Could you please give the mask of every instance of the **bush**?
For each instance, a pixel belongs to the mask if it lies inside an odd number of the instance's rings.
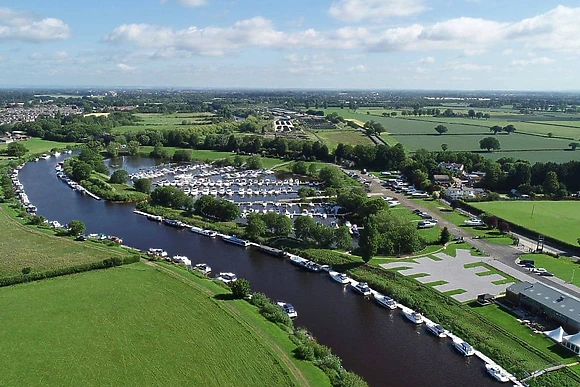
[[[129,173],[125,170],[121,169],[114,172],[113,173],[110,178],[110,183],[115,184],[126,184],[129,180]]]
[[[246,298],[250,293],[251,290],[250,283],[247,279],[241,278],[231,284],[231,288],[232,294],[235,298],[240,299]]]
[[[27,275],[31,273],[32,269],[30,267],[26,267],[24,268],[23,268],[21,272],[22,272],[23,275]]]

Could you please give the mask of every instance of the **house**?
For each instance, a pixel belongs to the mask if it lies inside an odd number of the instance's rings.
[[[449,200],[472,199],[476,197],[476,192],[474,188],[464,187],[457,188],[453,187],[451,188],[447,188],[445,191],[445,197],[449,199]]]
[[[436,184],[445,185],[449,185],[451,180],[449,176],[450,175],[445,175],[435,174],[433,177],[433,179]]]
[[[537,283],[521,282],[512,285],[506,289],[506,299],[516,306],[528,310],[532,313],[541,315],[548,320],[552,320],[561,325],[566,332],[580,332],[580,299],[543,283],[535,282]],[[580,351],[580,342],[579,337],[569,336],[563,338],[562,344],[575,351]],[[569,345],[563,342],[566,341]]]
[[[464,173],[465,169],[464,165],[463,164],[453,163],[448,163],[442,162],[438,164],[439,167],[450,171],[456,174],[460,175]]]

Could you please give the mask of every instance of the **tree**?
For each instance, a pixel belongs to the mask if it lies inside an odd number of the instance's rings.
[[[92,170],[92,166],[87,163],[82,161],[79,161],[73,164],[72,173],[72,179],[78,182],[89,179],[91,176]]]
[[[265,223],[267,228],[273,235],[278,236],[282,236],[287,237],[293,230],[293,223],[291,219],[287,217],[283,214],[278,214],[273,212],[269,212],[261,216]]]
[[[173,157],[173,161],[180,162],[190,162],[192,159],[192,155],[190,150],[180,149],[175,151]]]
[[[435,131],[440,135],[441,135],[448,132],[448,128],[446,126],[442,125],[439,125],[435,127]]]
[[[500,143],[496,138],[492,137],[487,137],[479,141],[480,147],[480,149],[486,149],[488,152],[492,150],[499,150],[501,147]]]
[[[117,143],[119,142],[112,141],[107,145],[106,149],[107,155],[113,158],[119,157],[118,156],[121,148],[121,144]]]
[[[44,216],[38,215],[33,215],[30,219],[29,224],[39,226],[45,223],[46,219]]]
[[[498,134],[497,133],[502,131],[502,127],[497,125],[493,125],[495,126],[490,127],[490,132],[493,132],[494,134]]]
[[[126,148],[128,153],[131,155],[137,155],[139,152],[140,148],[140,144],[138,141],[132,140],[134,141],[129,141]]]
[[[474,118],[476,115],[475,111],[472,109],[471,108],[468,112],[468,116],[471,118]]]
[[[169,152],[165,149],[164,148],[162,144],[158,143],[150,153],[150,157],[154,158],[167,159],[169,158]]]
[[[82,221],[78,220],[71,220],[68,225],[69,233],[69,234],[73,236],[77,236],[85,233],[86,229],[85,225]]]
[[[311,163],[308,167],[308,174],[311,176],[316,176],[317,172],[317,167],[315,163]]]
[[[498,227],[498,218],[495,216],[485,214],[482,218],[483,221],[489,229],[494,229]]]
[[[115,184],[126,184],[129,180],[129,173],[125,170],[121,169],[116,171],[114,171],[109,180],[110,183]]]
[[[440,145],[442,146],[441,147],[442,151],[446,151],[448,148],[448,144],[444,143]]]
[[[555,196],[557,193],[560,187],[557,174],[553,171],[549,171],[546,175],[546,177],[543,183],[543,190],[545,195],[550,196]]]
[[[303,198],[312,197],[316,195],[316,191],[314,188],[306,187],[300,187],[297,192],[298,196],[303,199]]]
[[[549,132],[548,135],[549,138],[552,138],[553,137],[553,133],[551,132]]]
[[[510,232],[510,227],[508,223],[506,222],[501,222],[498,224],[498,228],[502,234],[505,234]]]
[[[253,214],[248,215],[247,220],[246,233],[248,237],[254,240],[266,234],[267,230],[266,224],[260,215],[255,213],[251,213]]]
[[[503,128],[504,129],[502,130],[509,134],[510,134],[516,131],[516,128],[511,124],[508,125]]]
[[[263,165],[261,157],[257,155],[253,155],[246,160],[246,167],[249,169],[262,169]]]
[[[483,118],[484,116],[485,115],[481,112],[477,112],[476,114],[476,118],[479,119]]]
[[[316,226],[316,221],[312,218],[308,216],[301,216],[296,218],[294,222],[295,236],[299,239],[309,241],[313,233],[313,231]]]
[[[485,113],[483,116],[483,118],[487,120],[491,118],[490,114],[489,113]]]
[[[303,161],[299,161],[295,163],[294,163],[292,167],[292,171],[294,174],[301,175],[307,175],[308,171],[308,165]]]
[[[133,187],[139,192],[145,193],[148,194],[150,193],[152,187],[152,183],[150,179],[144,178],[140,178],[142,179],[137,179],[133,181]]]
[[[23,275],[27,275],[31,273],[32,269],[29,267],[24,267],[21,272],[22,272]]]
[[[344,226],[340,226],[334,230],[334,244],[337,249],[342,250],[348,251],[348,250],[352,249],[352,237],[350,236],[349,229]]]
[[[451,239],[451,235],[447,227],[445,227],[441,230],[439,242],[443,245],[444,245],[450,241]]]
[[[369,222],[365,225],[360,237],[359,245],[362,258],[365,262],[369,262],[377,253],[379,248],[380,240],[381,236],[375,225]]]
[[[13,143],[9,143],[6,149],[6,153],[8,156],[17,157],[21,157],[25,155],[28,151],[28,149],[22,143],[18,142],[11,142]]]
[[[572,142],[569,144],[569,148],[570,147],[572,151],[575,151],[578,146],[580,146],[580,143],[576,142]]]
[[[241,299],[246,298],[250,294],[251,288],[250,283],[247,279],[241,278],[239,278],[231,284],[231,289],[233,297],[237,299]]]

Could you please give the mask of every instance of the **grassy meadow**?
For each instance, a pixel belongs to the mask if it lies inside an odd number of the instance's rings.
[[[342,130],[321,130],[315,131],[315,136],[321,139],[327,146],[330,150],[334,150],[339,143],[346,143],[354,146],[359,144],[366,145],[371,145],[375,144],[370,140],[370,138],[363,133],[357,130],[344,129]]]
[[[580,270],[578,276],[575,275],[575,269],[580,267],[577,260],[573,258],[563,257],[555,258],[545,254],[527,254],[521,256],[520,259],[529,259],[535,261],[535,266],[539,268],[543,268],[552,273],[557,277],[567,282],[572,282],[575,286],[580,286]]]
[[[205,286],[192,279],[177,277],[158,267],[138,263],[117,268],[88,272],[0,289],[0,308],[11,312],[4,317],[0,339],[4,346],[0,359],[0,385],[157,385],[256,386],[329,385],[326,377],[311,364],[297,361],[286,351],[293,346],[284,332],[264,319],[245,301],[217,300],[207,286],[219,293],[226,291],[204,280]]]
[[[122,126],[114,128],[113,133],[120,134],[133,131],[139,131],[147,129],[160,130],[164,130],[190,126],[193,125],[206,125],[211,124],[214,114],[210,113],[177,113],[171,114],[149,113],[138,113],[134,115],[140,120],[136,125]],[[186,125],[182,125],[185,121]]]
[[[33,138],[28,140],[19,142],[22,144],[30,151],[26,154],[46,153],[50,152],[54,148],[60,149],[64,149],[68,147],[73,147],[79,144],[75,143],[67,143],[51,141],[41,139],[37,138]],[[2,144],[4,145],[0,145],[0,152],[7,148],[7,144]]]
[[[499,201],[495,202],[475,203],[471,204],[477,208],[488,213],[495,215],[510,222],[545,235],[571,244],[576,245],[579,237],[580,221],[578,214],[580,214],[580,202],[572,201]]]
[[[46,232],[24,225],[11,215],[12,209],[5,205],[0,205],[0,276],[11,276],[19,274],[23,268],[30,267],[33,272],[37,272],[94,262],[98,262],[116,255],[121,256],[126,256],[127,252],[120,249],[115,249],[91,242],[79,242],[66,238],[57,237]]]

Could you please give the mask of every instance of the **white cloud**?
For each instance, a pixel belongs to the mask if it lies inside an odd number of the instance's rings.
[[[309,63],[315,65],[326,64],[330,64],[335,63],[335,59],[328,55],[323,53],[319,54],[307,54],[301,55],[294,53],[286,56],[283,58],[292,63]]]
[[[382,21],[386,18],[402,17],[416,14],[425,11],[424,0],[339,0],[330,5],[329,12],[331,16],[342,21],[349,22],[359,22],[364,20],[368,20],[376,22]]]
[[[54,40],[68,39],[71,35],[70,27],[61,20],[54,18],[47,18],[41,19],[33,14],[27,12],[15,11],[8,8],[0,8],[0,41],[15,41],[42,42]]]
[[[177,3],[185,7],[188,7],[193,8],[203,6],[207,4],[209,2],[206,0],[176,0]],[[171,0],[161,0],[162,4],[166,3]]]
[[[546,65],[554,63],[555,61],[554,59],[546,57],[537,57],[535,58],[519,60],[513,60],[510,64],[514,66],[525,67],[533,65]]]
[[[368,70],[367,66],[363,65],[364,64],[359,64],[359,65],[352,67],[351,66],[348,70],[348,72],[354,72],[363,73],[368,71]]]
[[[422,58],[417,62],[424,64],[431,64],[436,62],[435,58],[431,56],[426,57]]]
[[[477,56],[482,55],[487,52],[487,50],[483,48],[469,48],[464,50],[464,54],[467,56]]]
[[[449,63],[444,67],[446,69],[450,69],[456,71],[491,71],[492,67],[488,65],[482,65],[471,63]]]
[[[502,55],[508,56],[513,54],[514,50],[511,48],[507,48],[502,51]]]
[[[127,72],[136,70],[136,67],[133,67],[123,63],[120,63],[115,66],[122,71],[127,71]]]

